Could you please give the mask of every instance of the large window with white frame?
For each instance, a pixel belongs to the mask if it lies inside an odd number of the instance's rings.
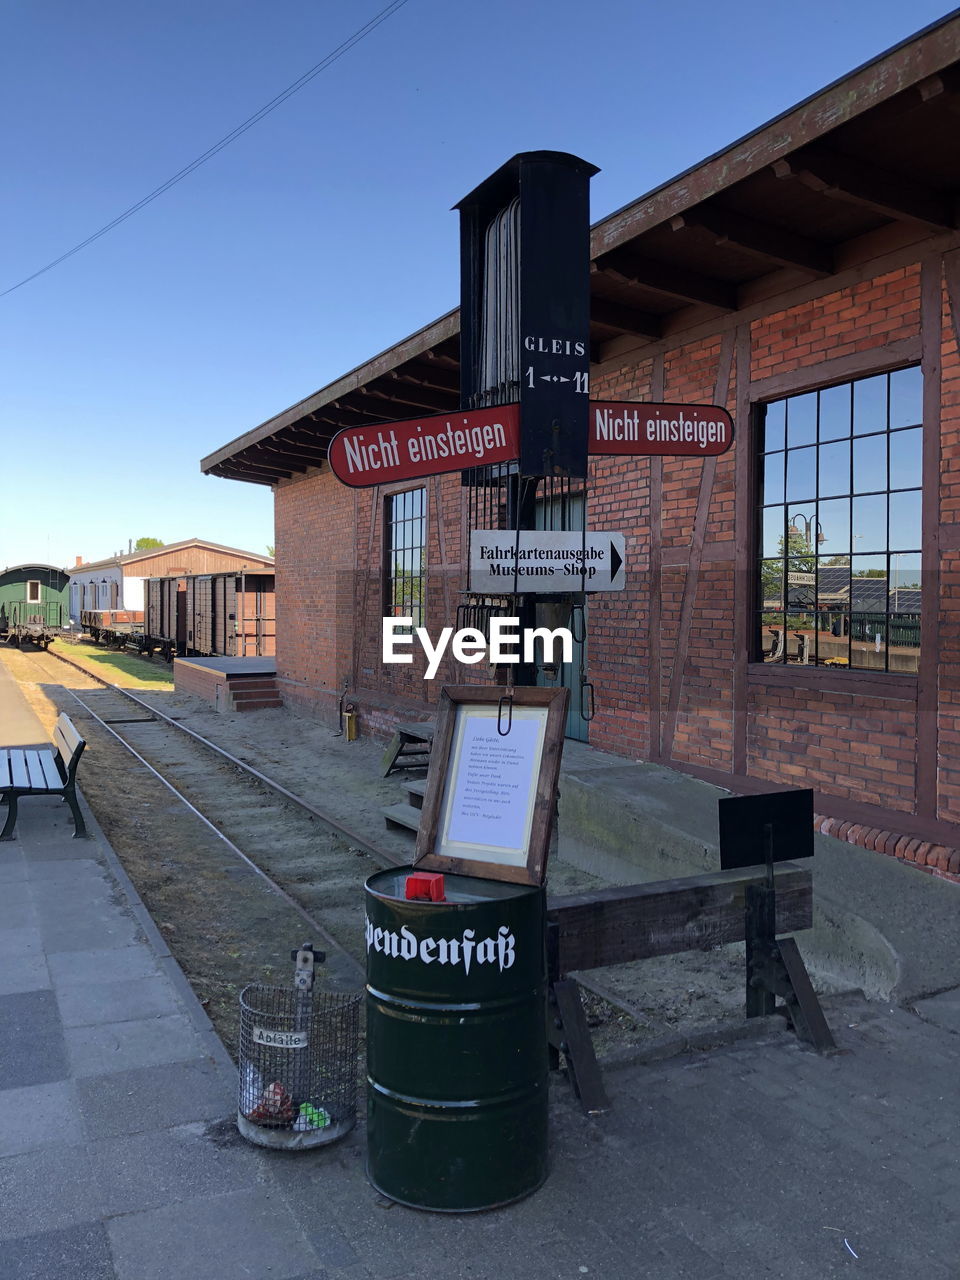
[[[919,660],[921,609],[921,549],[922,375],[917,365],[771,401],[758,407],[760,506],[758,597],[755,656],[765,662],[889,672],[916,673]]]

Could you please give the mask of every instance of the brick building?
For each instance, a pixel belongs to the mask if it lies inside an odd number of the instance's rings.
[[[960,873],[960,239],[957,226],[960,18],[950,16],[593,227],[591,241],[591,397],[725,405],[735,417],[734,448],[716,459],[594,457],[585,494],[588,528],[626,533],[627,587],[588,600],[584,675],[596,696],[593,719],[570,724],[572,733],[607,751],[668,764],[744,793],[783,782],[814,787],[822,829],[944,873]],[[201,463],[206,472],[273,487],[276,501],[278,676],[285,701],[331,719],[346,685],[368,732],[385,732],[394,721],[428,715],[441,683],[492,679],[492,670],[445,663],[436,682],[422,680],[423,664],[386,667],[380,660],[381,619],[401,603],[434,634],[455,622],[464,591],[470,496],[457,474],[362,491],[342,487],[325,463],[327,445],[339,428],[458,408],[458,316],[455,311],[211,455]],[[565,673],[579,701],[579,671]]]

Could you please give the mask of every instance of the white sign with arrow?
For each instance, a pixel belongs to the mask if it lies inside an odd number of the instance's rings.
[[[505,593],[555,593],[620,590],[625,586],[625,539],[622,533],[554,531],[472,530],[470,547],[470,590],[474,592]]]

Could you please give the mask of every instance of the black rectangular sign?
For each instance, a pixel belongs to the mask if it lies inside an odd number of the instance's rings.
[[[772,861],[779,862],[814,856],[813,791],[808,789],[790,789],[757,795],[721,799],[718,803],[720,858],[721,868],[726,869],[763,865],[767,860],[767,827],[772,829]]]

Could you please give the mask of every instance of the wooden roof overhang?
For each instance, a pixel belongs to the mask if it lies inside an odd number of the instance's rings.
[[[591,356],[595,364],[642,356],[644,347],[672,340],[686,330],[868,261],[885,251],[957,229],[960,188],[960,9],[725,149],[598,223],[591,234]],[[202,460],[204,473],[268,485],[324,464],[329,441],[341,428],[452,411],[459,407],[459,312],[454,311]]]

